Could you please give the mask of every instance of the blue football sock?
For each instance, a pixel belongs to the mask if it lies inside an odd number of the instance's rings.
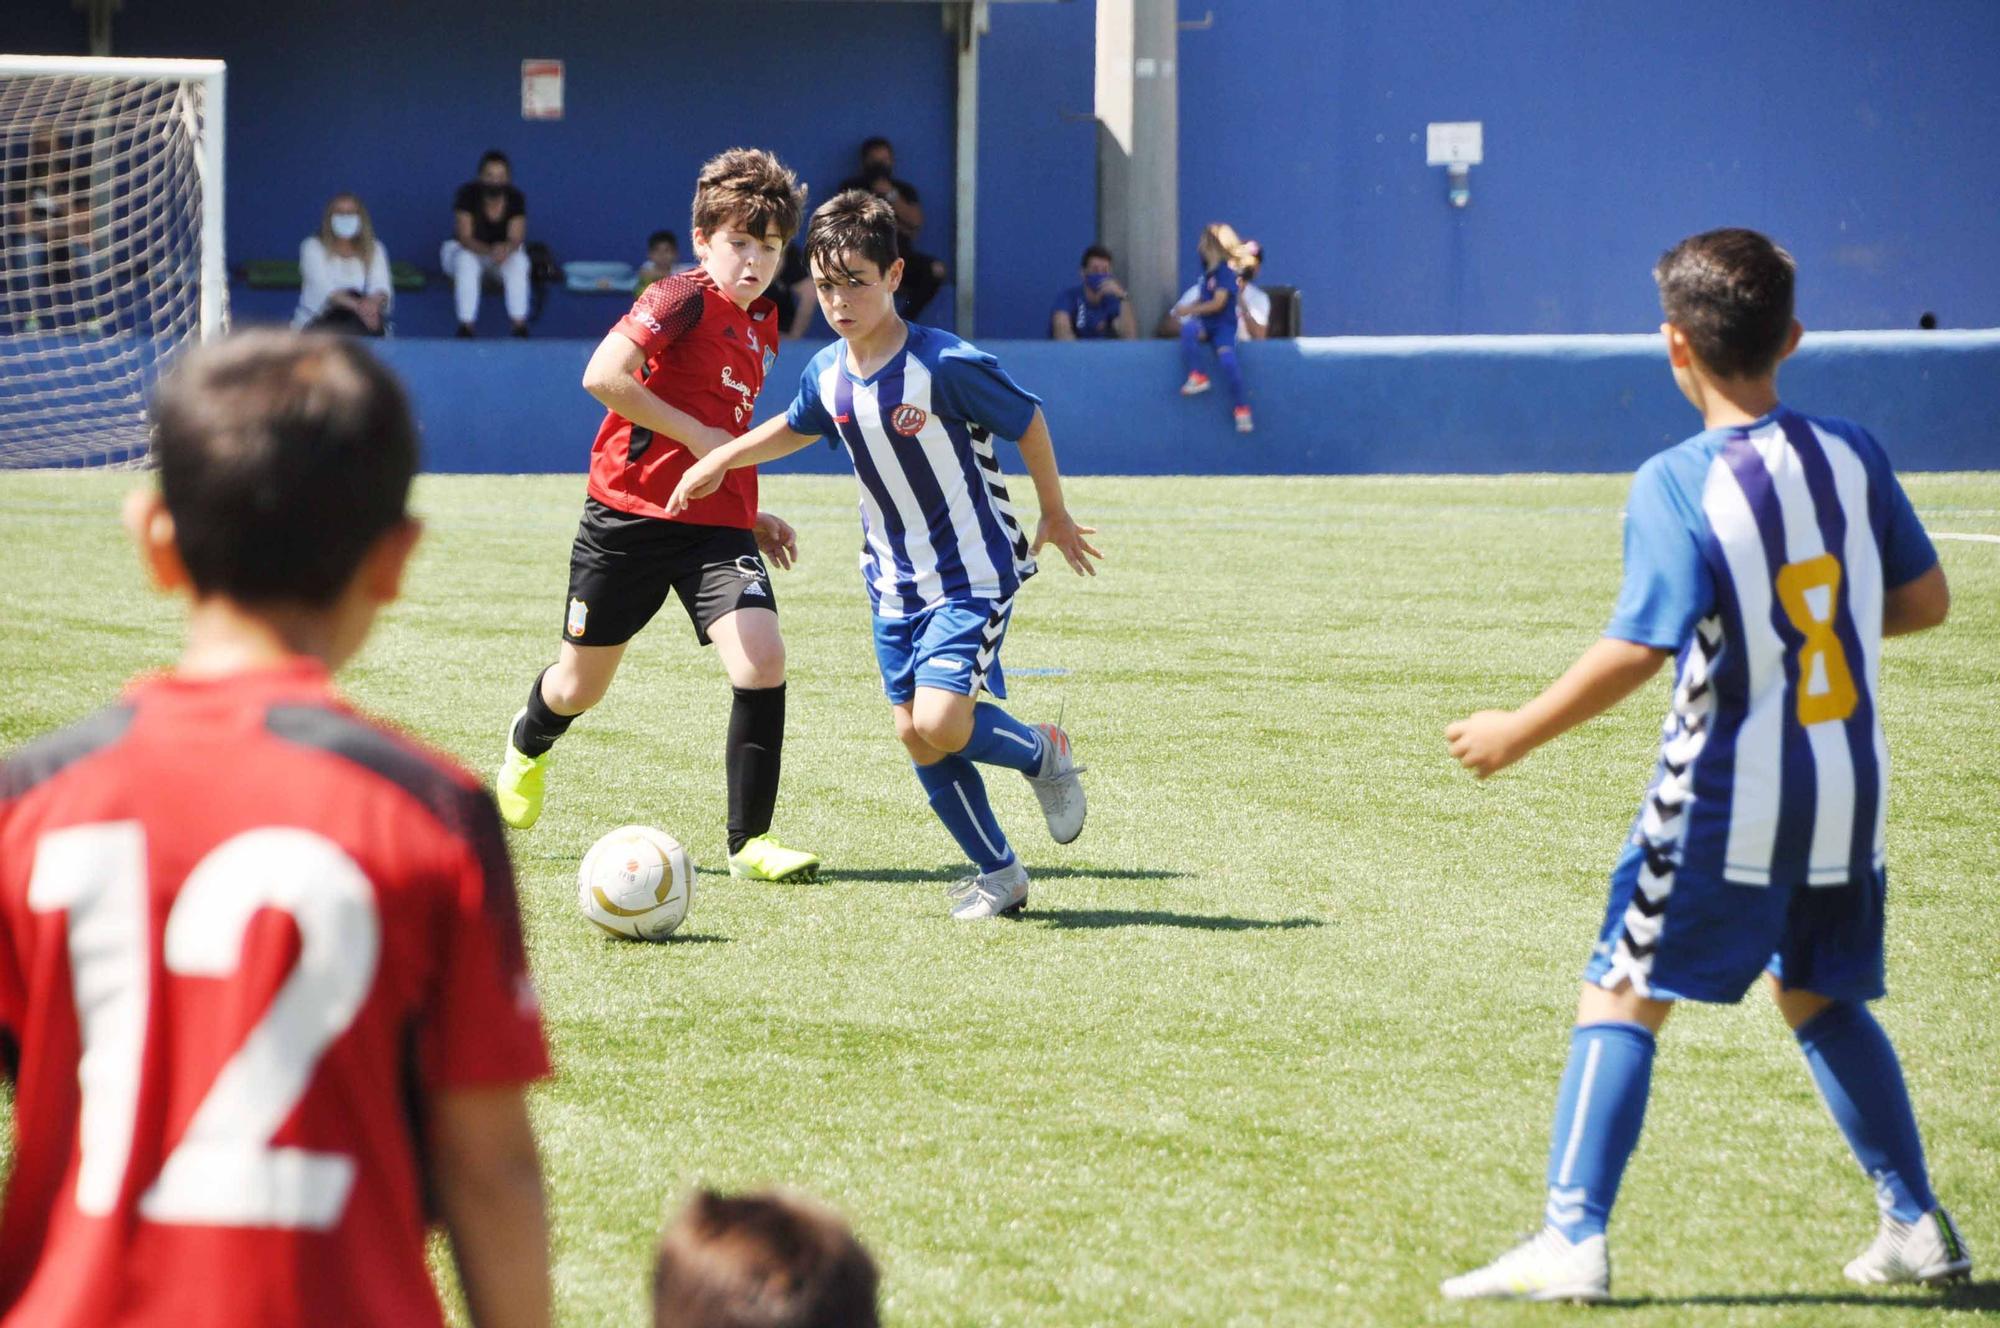
[[[1242,408],[1247,402],[1241,370],[1236,351],[1233,344],[1216,347],[1216,356],[1220,373],[1228,387],[1233,408]]]
[[[918,778],[928,795],[930,805],[969,859],[983,872],[994,872],[1014,862],[1014,854],[990,807],[984,783],[975,765],[956,753],[935,764],[914,766]]]
[[[1043,738],[1038,730],[1013,716],[997,705],[982,701],[975,707],[972,736],[959,754],[975,762],[1006,767],[1031,775],[1039,773],[1043,757]]]
[[[1199,356],[1199,349],[1201,338],[1201,324],[1199,319],[1187,318],[1182,321],[1179,334],[1184,366],[1187,372],[1191,375],[1201,371]]]
[[[1604,1231],[1627,1162],[1640,1137],[1656,1044],[1653,1033],[1636,1023],[1611,1022],[1576,1027],[1559,1094],[1551,1141],[1545,1221],[1574,1243]]]
[[[1937,1206],[1929,1181],[1916,1123],[1896,1053],[1884,1031],[1863,1004],[1852,1002],[1835,1003],[1797,1030],[1796,1036],[1825,1102],[1865,1172],[1875,1184],[1882,1211],[1904,1222],[1915,1221]]]

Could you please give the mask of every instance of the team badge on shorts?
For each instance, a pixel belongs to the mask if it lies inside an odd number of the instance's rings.
[[[891,424],[896,432],[906,437],[914,437],[922,431],[928,420],[928,415],[923,409],[909,404],[902,404],[895,409],[891,417]]]
[[[569,602],[566,624],[567,635],[579,639],[584,636],[588,611],[588,604],[580,598],[572,597]]]

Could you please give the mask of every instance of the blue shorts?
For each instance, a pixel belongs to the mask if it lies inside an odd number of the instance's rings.
[[[907,618],[874,617],[874,644],[886,694],[893,705],[911,701],[919,685],[976,697],[982,687],[1003,700],[1006,694],[999,653],[1011,613],[1012,598],[997,600],[970,598],[947,600]]]
[[[1788,988],[1808,990],[1835,1000],[1870,1001],[1884,995],[1884,912],[1887,872],[1878,869],[1865,881],[1836,886],[1746,886],[1678,872],[1657,911],[1661,926],[1651,952],[1642,954],[1627,945],[1627,960],[1644,973],[1654,999],[1735,1003],[1763,972],[1770,971]],[[1645,854],[1638,844],[1630,844],[1613,870],[1604,924],[1584,978],[1600,985],[1623,978],[1612,970],[1627,928],[1628,909],[1634,909]]]

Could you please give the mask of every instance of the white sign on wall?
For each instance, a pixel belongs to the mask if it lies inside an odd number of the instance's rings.
[[[1481,164],[1483,159],[1483,122],[1434,122],[1428,124],[1426,137],[1427,165],[1462,165]]]
[[[549,59],[526,59],[521,64],[521,111],[523,120],[561,120],[563,116],[564,92],[564,61]]]

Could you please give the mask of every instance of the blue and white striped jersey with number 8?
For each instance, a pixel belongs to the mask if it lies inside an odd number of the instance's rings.
[[[1862,429],[1845,421],[1807,417],[1782,406],[1749,425],[1706,431],[1647,461],[1635,477],[1624,521],[1624,584],[1606,636],[1679,652],[1674,703],[1664,729],[1661,762],[1634,834],[1685,873],[1747,885],[1838,885],[1865,878],[1882,864],[1888,757],[1877,705],[1885,592],[1922,576],[1938,559],[1881,447]]]

